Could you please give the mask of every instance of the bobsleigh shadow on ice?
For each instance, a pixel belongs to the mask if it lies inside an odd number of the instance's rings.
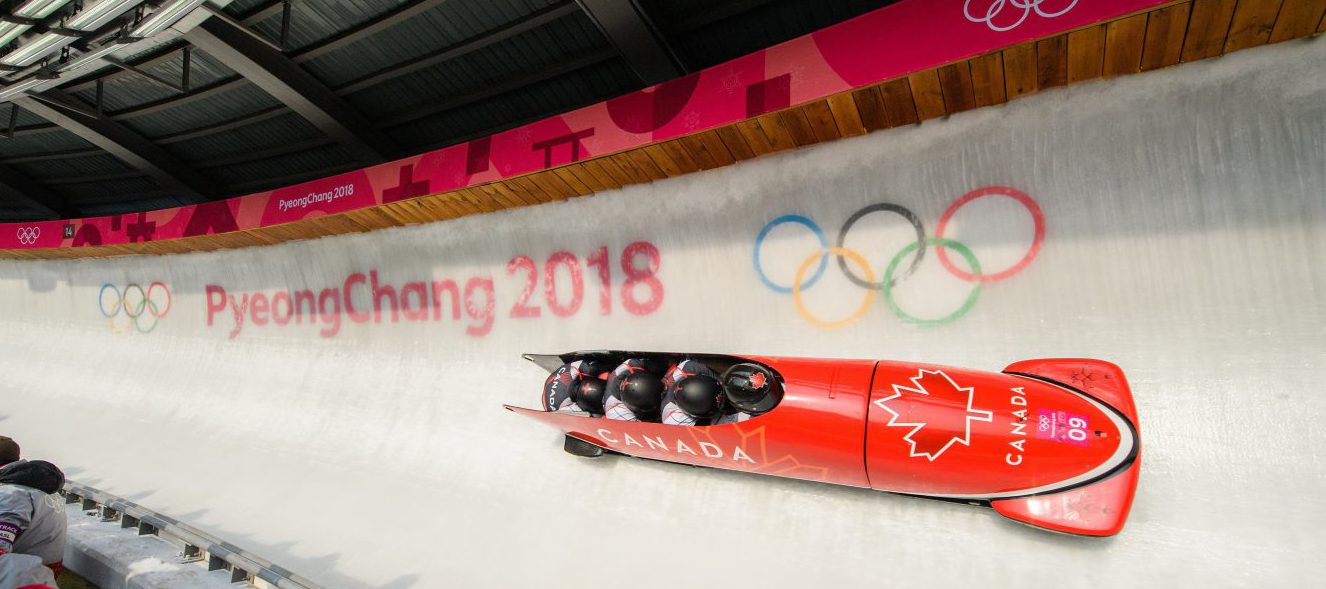
[[[914,363],[867,360],[841,360],[619,351],[586,351],[555,355],[524,356],[552,373],[565,364],[587,359],[647,358],[674,364],[688,358],[726,376],[732,370],[761,370],[769,376],[773,405],[763,413],[733,424],[685,426],[614,420],[580,414],[505,406],[508,410],[538,420],[564,433],[567,453],[594,458],[606,453],[829,483],[988,507],[1012,520],[1051,531],[1088,536],[1111,536],[1124,528],[1140,472],[1140,443],[1135,405],[1122,369],[1113,364],[1093,359],[1045,359],[1016,362],[998,373]]]

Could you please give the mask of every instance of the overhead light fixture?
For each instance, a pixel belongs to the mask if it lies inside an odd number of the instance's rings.
[[[98,3],[76,14],[64,23],[67,28],[82,30],[89,30],[94,29],[117,17],[142,2],[142,0],[102,0]]]
[[[50,54],[54,51],[74,41],[77,38],[50,32],[22,45],[16,50],[0,58],[0,62],[15,66],[27,66]]]
[[[8,45],[13,40],[30,28],[30,25],[20,24],[6,21],[0,23],[0,46]]]
[[[0,89],[0,101],[6,100],[44,82],[36,77],[30,77],[1,88]]]
[[[206,0],[177,0],[168,6],[152,13],[130,32],[131,36],[145,38],[153,36],[171,26],[202,4]]]
[[[48,16],[69,2],[71,0],[29,0],[13,10],[13,15],[25,18],[38,19]]]
[[[115,42],[109,42],[99,47],[80,54],[78,57],[65,64],[60,66],[58,71],[64,72],[75,69],[106,56],[123,47],[123,45]]]

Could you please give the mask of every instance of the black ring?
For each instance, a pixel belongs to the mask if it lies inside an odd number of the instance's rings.
[[[926,242],[925,231],[921,221],[915,213],[905,207],[890,203],[879,203],[860,209],[849,217],[840,230],[837,242],[837,247],[844,247],[846,235],[853,225],[861,218],[873,212],[884,211],[896,213],[911,223],[917,234],[917,253],[912,263],[902,272],[893,278],[888,286],[895,286],[897,282],[913,274],[923,259],[926,249]],[[837,256],[837,262],[842,272],[855,284],[863,288],[878,290],[883,290],[885,286],[882,282],[878,283],[873,283],[859,277],[851,270],[842,256]]]

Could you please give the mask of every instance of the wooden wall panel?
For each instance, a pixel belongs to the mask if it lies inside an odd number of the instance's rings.
[[[917,114],[921,120],[926,120],[941,117],[946,114],[943,91],[937,71],[932,69],[912,74],[908,76],[916,107]]]
[[[1183,61],[1187,62],[1216,56],[1223,52],[1237,0],[1193,0],[1191,14],[1183,52]]]
[[[1103,71],[1106,30],[1106,25],[1098,25],[1072,32],[1068,36],[1068,83],[1075,83],[1098,78],[1102,76]]]
[[[1326,0],[1285,0],[1269,41],[1275,43],[1312,34],[1317,28],[1313,26],[1314,22],[1321,24],[1326,22],[1322,20],[1326,12]]]
[[[861,120],[855,101],[853,93],[841,93],[830,97],[827,101],[838,130],[842,136],[849,137],[865,134],[866,130]]]
[[[801,147],[813,144],[818,142],[803,111],[795,108],[780,113],[780,122],[786,129],[793,142],[797,147]]]
[[[911,89],[910,82],[907,78],[901,78],[883,84],[880,88],[884,101],[886,116],[890,126],[893,127],[917,123],[920,119],[918,115],[914,95]]]
[[[1140,69],[1148,18],[1148,14],[1140,14],[1110,23],[1107,27],[1106,49],[1103,70],[1103,74],[1108,77],[1137,73]]]
[[[1009,100],[1015,99],[1028,94],[1034,93],[1038,90],[1037,73],[1037,59],[1034,43],[1023,43],[1003,50],[1003,60],[1005,68],[1006,95]]]
[[[975,92],[969,62],[964,61],[940,67],[938,73],[945,109],[949,114],[970,110],[976,108]]]
[[[1183,47],[1191,11],[1191,4],[1179,4],[1151,12],[1149,16],[1141,67],[1142,72],[1179,64],[1182,58]]]
[[[818,143],[838,139],[842,136],[838,128],[827,100],[818,100],[801,107]]]
[[[1231,26],[1224,50],[1229,52],[1266,44],[1269,40],[1282,4],[1282,0],[1239,0],[1231,22]]]
[[[887,119],[880,86],[873,86],[853,91],[852,95],[858,111],[862,125],[869,131],[877,131],[890,127]]]
[[[970,66],[975,100],[977,107],[982,107],[1005,103],[1007,99],[1004,76],[1004,67],[1002,53],[992,53],[970,59]]]
[[[1061,34],[1036,42],[1037,56],[1037,82],[1040,89],[1064,86],[1068,84],[1068,34]]]

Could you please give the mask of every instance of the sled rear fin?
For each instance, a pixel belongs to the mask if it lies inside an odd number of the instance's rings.
[[[562,357],[558,355],[530,354],[523,354],[522,357],[527,360],[530,361],[551,373],[563,365]]]
[[[1091,536],[1111,536],[1120,532],[1127,518],[1132,502],[1140,469],[1140,461],[1135,461],[1129,468],[1108,478],[1089,485],[1057,493],[1024,498],[992,501],[991,506],[1000,514],[1011,519],[1033,526],[1063,533]]]
[[[1020,361],[1005,368],[1003,372],[1038,377],[1050,380],[1081,391],[1109,405],[1127,417],[1135,428],[1138,424],[1136,410],[1131,392],[1124,373],[1117,365],[1100,360],[1064,358],[1066,359],[1040,359]]]

